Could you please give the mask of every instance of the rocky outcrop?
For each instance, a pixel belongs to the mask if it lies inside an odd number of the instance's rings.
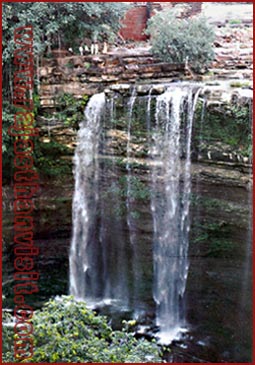
[[[216,77],[220,79],[252,79],[253,67],[253,31],[252,27],[246,27],[245,25],[235,24],[229,24],[225,27],[220,28],[216,31],[215,52],[215,60],[212,64],[211,71],[214,75]]]
[[[196,257],[210,257],[214,255],[238,255],[242,250],[242,244],[247,234],[249,215],[247,204],[252,179],[249,161],[239,160],[232,147],[222,142],[208,143],[202,140],[198,158],[194,157],[191,167],[192,185],[192,195],[191,208],[193,225],[192,229],[190,255]],[[36,263],[42,285],[36,298],[31,298],[33,305],[38,306],[51,296],[68,292],[68,257],[72,231],[72,200],[74,185],[72,172],[74,149],[76,145],[77,126],[65,126],[51,112],[50,116],[42,115],[37,119],[37,125],[40,131],[38,146],[42,147],[41,159],[48,159],[48,164],[56,175],[46,176],[45,171],[41,171],[40,184],[40,191],[34,199],[35,210],[34,217],[35,244],[41,250]],[[104,171],[101,194],[104,200],[109,239],[114,236],[124,240],[128,240],[128,229],[125,215],[126,209],[125,195],[127,190],[127,120],[121,117],[125,103],[130,95],[132,88],[130,84],[108,85],[106,92],[108,98],[114,93],[118,119],[105,125],[105,150],[99,156],[99,163],[105,166]],[[133,230],[139,241],[140,250],[147,253],[145,261],[151,264],[150,249],[153,226],[150,208],[150,176],[149,171],[152,163],[148,157],[149,145],[145,121],[146,113],[143,109],[135,111],[135,125],[129,147],[132,157],[129,161],[133,176],[132,187]],[[4,258],[6,262],[3,274],[4,282],[4,292],[12,307],[12,248],[13,220],[12,211],[13,192],[11,187],[5,186],[3,190],[4,198]],[[211,101],[211,107],[224,109],[227,104],[225,94],[220,98],[220,85],[213,86],[207,85],[206,97]],[[145,100],[151,91],[152,98],[165,91],[165,84],[148,85],[140,84],[137,88],[138,95]],[[144,282],[149,283],[151,279],[151,272],[147,267],[144,271],[145,278]],[[121,230],[114,231],[113,220],[117,215]],[[70,168],[57,173],[61,161]],[[198,127],[201,116],[199,111]],[[233,90],[229,88],[230,95]]]
[[[185,76],[184,65],[168,64],[155,59],[148,49],[136,50],[121,49],[111,54],[94,56],[74,56],[62,58],[57,58],[49,60],[44,60],[43,66],[39,68],[40,80],[40,84],[39,93],[42,107],[52,107],[56,106],[55,96],[65,93],[69,93],[80,99],[84,95],[92,95],[103,90],[108,85],[123,83],[133,83],[146,82],[146,80],[158,80],[165,79],[169,82],[185,79],[190,79],[189,75]]]
[[[246,3],[237,4],[227,3],[163,3],[137,3],[137,7],[131,9],[130,13],[135,12],[139,17],[143,12],[143,20],[138,24],[145,27],[145,12],[153,12],[178,5],[181,17],[190,17],[200,14],[208,18],[209,23],[215,27],[216,37],[214,45],[215,57],[206,75],[196,75],[186,70],[183,64],[177,65],[164,63],[154,57],[151,52],[149,43],[144,43],[143,48],[134,43],[121,48],[114,48],[106,54],[101,54],[94,56],[88,55],[81,57],[76,55],[68,56],[68,52],[63,50],[56,50],[52,52],[53,59],[43,59],[39,72],[40,85],[39,92],[42,107],[54,107],[56,103],[56,96],[65,93],[69,93],[80,99],[84,95],[92,95],[103,90],[109,85],[123,83],[148,83],[164,81],[168,82],[193,79],[202,80],[230,80],[241,83],[248,82],[251,88],[253,65],[253,37],[252,4]],[[126,29],[127,32],[137,32],[133,29]]]

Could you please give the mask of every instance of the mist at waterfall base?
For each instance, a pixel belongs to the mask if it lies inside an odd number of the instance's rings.
[[[156,324],[158,331],[156,335],[161,343],[168,344],[179,336],[185,327],[184,295],[188,273],[189,210],[191,186],[190,175],[190,158],[192,123],[199,87],[178,87],[171,86],[162,94],[156,97],[156,104],[153,121],[151,117],[151,94],[147,101],[147,122],[147,130],[151,145],[148,156],[152,163],[150,174],[151,186],[151,210],[153,226],[153,235],[152,240],[154,275],[152,292],[156,307]],[[127,119],[126,188],[126,217],[129,234],[129,247],[124,247],[120,240],[114,248],[108,246],[105,237],[107,228],[104,223],[107,212],[101,205],[102,181],[100,177],[106,172],[104,167],[100,166],[100,154],[105,156],[106,148],[103,124],[114,122],[112,100],[107,102],[104,93],[94,95],[90,100],[85,112],[85,118],[81,126],[78,137],[78,144],[75,155],[75,190],[73,202],[73,235],[70,254],[70,292],[78,299],[83,299],[89,303],[94,303],[104,300],[112,300],[118,303],[137,310],[135,303],[139,296],[141,255],[138,250],[139,243],[135,234],[132,201],[132,158],[131,143],[132,113],[137,98],[135,87],[127,103]],[[128,285],[127,270],[133,275],[133,286]],[[128,261],[128,250],[133,257],[131,267],[124,261]],[[110,274],[112,266],[117,266],[114,278]],[[108,119],[106,113],[110,107],[112,115]]]
[[[191,159],[194,122],[194,111],[201,86],[178,83],[169,85],[161,94],[155,92],[152,84],[146,95],[141,95],[135,87],[127,95],[113,91],[92,96],[85,110],[85,117],[80,127],[74,161],[75,190],[73,200],[73,232],[69,260],[70,272],[69,279],[70,293],[90,306],[111,317],[111,323],[116,324],[115,319],[137,319],[136,334],[156,337],[161,344],[180,343],[176,351],[186,353],[167,360],[195,362],[199,359],[185,352],[186,347],[194,350],[193,354],[211,361],[216,361],[249,358],[250,333],[244,329],[249,325],[249,297],[242,306],[243,310],[239,325],[235,325],[237,315],[229,313],[224,316],[225,327],[220,330],[222,320],[217,308],[225,313],[228,301],[231,308],[239,309],[236,297],[242,292],[240,276],[246,266],[245,262],[226,259],[188,257],[191,222],[190,207],[192,187],[191,182]],[[226,187],[221,191],[212,185],[199,184],[200,195],[240,202],[247,196],[238,188]],[[222,303],[225,292],[229,297]]]

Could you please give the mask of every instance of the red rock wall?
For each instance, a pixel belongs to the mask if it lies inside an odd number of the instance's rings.
[[[148,39],[148,38],[145,34],[144,36],[144,31],[146,28],[147,21],[148,15],[146,6],[140,6],[131,9],[127,12],[123,21],[123,26],[121,30],[120,31],[120,35],[126,40],[140,41],[144,41]]]
[[[119,33],[125,40],[140,41],[144,41],[149,38],[143,33],[146,28],[147,24],[147,19],[155,14],[155,10],[157,11],[177,5],[180,2],[165,2],[167,3],[159,2],[150,2],[149,6],[143,5],[134,7],[127,12],[123,21],[123,26]],[[192,3],[185,3],[184,10],[182,16],[186,18],[187,17],[193,16],[201,12],[202,3],[190,2]]]

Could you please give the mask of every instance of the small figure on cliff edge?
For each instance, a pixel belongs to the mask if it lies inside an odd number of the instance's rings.
[[[83,50],[82,43],[79,48],[80,55],[83,56]]]

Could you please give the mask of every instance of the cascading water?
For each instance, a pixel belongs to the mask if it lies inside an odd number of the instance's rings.
[[[128,104],[128,118],[127,139],[127,160],[126,164],[127,176],[127,194],[126,198],[127,218],[127,222],[130,234],[130,240],[132,245],[133,239],[132,241],[131,222],[131,213],[130,206],[131,186],[131,178],[132,180],[131,171],[130,161],[131,145],[131,131],[132,117],[133,109],[136,98],[136,92],[135,88],[134,88]]]
[[[151,106],[152,94],[152,90],[154,89],[150,88],[147,102],[146,115],[146,123],[147,131],[150,131],[151,127]]]
[[[70,267],[70,293],[79,299],[84,299],[88,294],[93,297],[97,297],[97,278],[95,278],[89,255],[89,245],[93,232],[93,226],[95,222],[96,211],[98,202],[98,154],[101,118],[104,112],[105,100],[105,95],[103,93],[92,96],[86,108],[84,121],[81,123],[78,135],[78,144],[75,153],[74,161],[75,167],[75,190],[73,200],[73,232],[69,259]]]
[[[88,302],[96,303],[110,299],[131,306],[135,313],[141,302],[142,281],[146,279],[145,272],[141,270],[147,257],[142,250],[136,233],[137,223],[134,212],[137,206],[132,189],[137,177],[132,168],[133,156],[135,152],[131,150],[131,141],[133,145],[133,108],[138,98],[135,87],[127,102],[126,127],[126,189],[120,188],[120,170],[115,162],[114,149],[109,149],[107,143],[114,144],[114,136],[115,100],[113,96],[107,101],[104,93],[95,95],[91,98],[86,108],[84,122],[79,126],[78,143],[75,154],[75,191],[73,201],[73,233],[70,252],[70,293],[79,299],[84,299]],[[148,95],[145,111],[145,123],[144,128],[150,152],[148,157],[149,167],[148,181],[151,180],[151,220],[153,224],[153,239],[150,246],[153,246],[154,278],[153,296],[156,303],[156,323],[159,328],[159,341],[168,343],[177,336],[184,325],[183,299],[188,271],[189,198],[191,189],[190,165],[192,125],[195,104],[198,94],[197,87],[173,85],[160,95],[154,95],[151,88]],[[125,221],[106,209],[119,210],[123,201],[123,193],[125,189]],[[155,101],[156,109],[154,113]]]
[[[132,272],[133,276],[132,303],[133,307],[136,307],[136,300],[138,296],[138,288],[140,280],[141,280],[137,248],[137,238],[135,228],[133,204],[133,192],[132,188],[133,182],[134,177],[132,173],[131,160],[131,154],[132,150],[131,148],[132,136],[131,131],[132,127],[133,111],[134,107],[137,97],[136,88],[133,88],[131,95],[128,102],[128,108],[127,115],[128,119],[127,134],[127,157],[126,162],[127,180],[126,199],[127,221],[129,239],[131,247],[132,257]]]
[[[156,323],[159,328],[158,336],[161,343],[170,343],[180,332],[184,325],[183,300],[188,272],[188,243],[189,221],[189,206],[191,186],[190,169],[191,139],[193,115],[198,93],[193,98],[193,92],[191,88],[171,87],[156,99],[156,125],[154,131],[154,143],[151,156],[154,161],[152,172],[152,191],[151,208],[154,225],[154,298],[157,306],[156,315]],[[186,143],[182,143],[182,135],[183,120],[186,131],[185,135]],[[181,158],[183,153],[185,157],[184,164]],[[186,102],[187,113],[183,113]]]

